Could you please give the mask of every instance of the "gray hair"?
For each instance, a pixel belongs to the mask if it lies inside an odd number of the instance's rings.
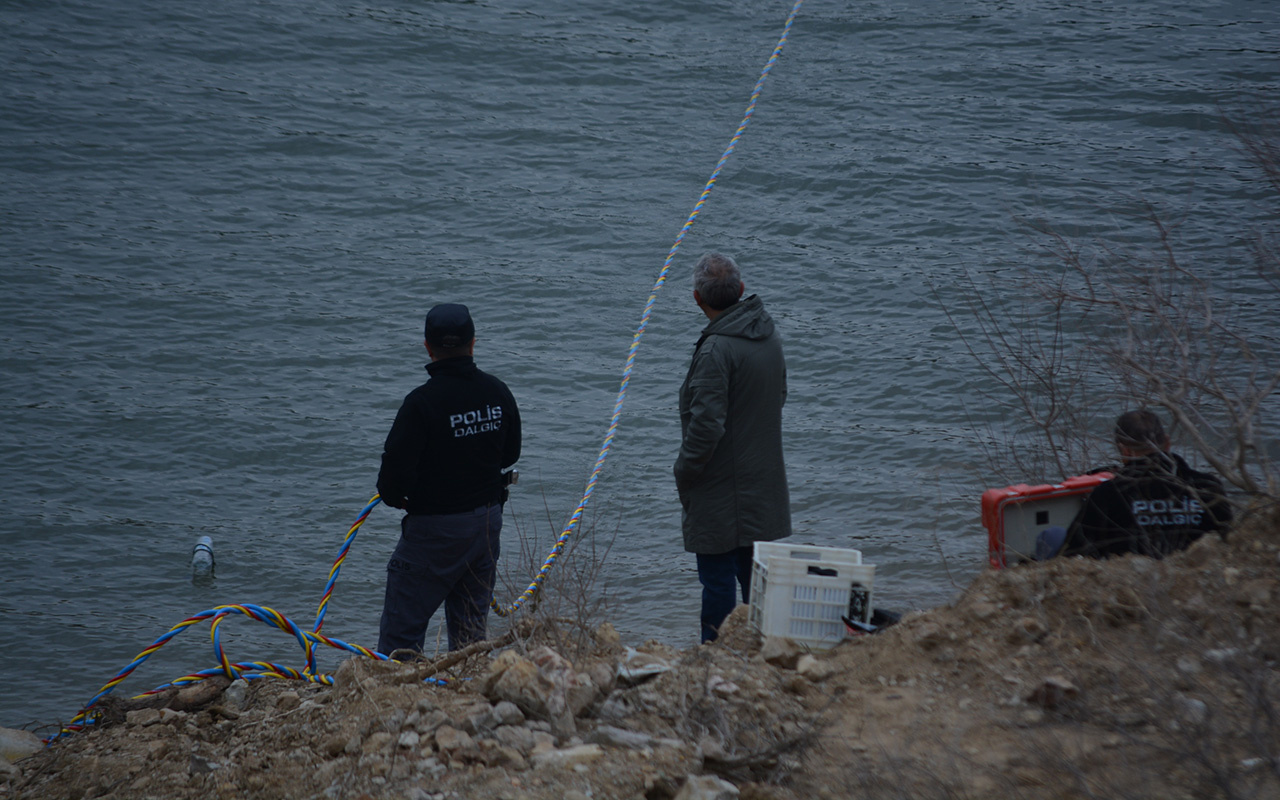
[[[694,266],[694,287],[706,305],[717,311],[724,310],[737,302],[742,293],[743,283],[740,270],[732,258],[713,252],[703,255]]]

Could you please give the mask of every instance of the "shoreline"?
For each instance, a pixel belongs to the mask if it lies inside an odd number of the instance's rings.
[[[333,688],[269,679],[238,684],[193,709],[134,708],[11,765],[0,778],[0,798],[166,797],[349,798],[691,798],[986,797],[1062,798],[1090,796],[1260,797],[1280,794],[1280,720],[1265,713],[1280,694],[1280,631],[1274,609],[1280,594],[1280,513],[1243,521],[1225,543],[1209,536],[1163,562],[1133,556],[1101,561],[1069,559],[981,573],[953,604],[910,614],[877,635],[848,639],[829,651],[810,653],[784,639],[763,639],[747,625],[745,605],[733,612],[716,644],[678,649],[653,641],[627,649],[607,623],[589,629],[548,615],[526,620],[505,647],[449,666],[448,686],[426,684],[433,663],[376,662],[354,656],[338,667]]]

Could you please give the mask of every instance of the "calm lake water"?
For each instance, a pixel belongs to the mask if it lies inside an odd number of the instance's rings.
[[[345,531],[372,493],[382,441],[403,395],[424,379],[421,317],[434,302],[467,302],[478,324],[477,362],[509,383],[523,409],[526,443],[504,537],[507,599],[522,585],[579,497],[606,428],[630,339],[667,251],[739,120],[791,5],[773,0],[414,2],[40,2],[0,1],[0,491],[0,726],[65,720],[152,640],[186,616],[222,603],[266,604],[308,625]],[[582,535],[605,563],[588,598],[605,597],[626,641],[694,642],[699,598],[692,558],[682,552],[671,464],[679,441],[676,392],[703,320],[690,298],[689,267],[708,249],[733,254],[779,324],[787,348],[791,389],[784,423],[796,542],[859,548],[877,568],[877,604],[901,609],[945,603],[985,562],[977,498],[996,479],[971,424],[984,382],[941,308],[961,299],[964,274],[996,275],[1027,256],[1015,214],[1039,216],[1083,237],[1138,236],[1120,211],[1142,198],[1183,219],[1179,247],[1208,274],[1247,285],[1250,227],[1273,211],[1218,112],[1274,101],[1280,80],[1280,4],[1265,0],[1208,3],[1002,0],[808,0],[743,140],[684,245],[641,347],[619,433]],[[325,633],[372,647],[398,515],[378,507],[356,541],[328,611]],[[215,662],[203,625],[176,639],[124,685],[139,691]],[[292,640],[255,623],[229,622],[224,634],[231,659],[302,663]],[[214,538],[217,581],[193,586],[187,561],[201,535]],[[1266,296],[1247,309],[1262,321],[1280,309]]]

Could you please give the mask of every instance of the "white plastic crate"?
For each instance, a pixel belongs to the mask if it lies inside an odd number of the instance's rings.
[[[749,618],[753,627],[765,636],[783,636],[814,649],[828,649],[843,639],[847,631],[841,616],[869,623],[871,615],[874,565],[863,565],[858,550],[767,542],[757,542],[754,549]]]

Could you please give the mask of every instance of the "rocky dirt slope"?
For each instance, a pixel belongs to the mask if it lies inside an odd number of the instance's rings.
[[[1077,559],[983,573],[952,606],[914,614],[880,634],[848,640],[830,652],[806,655],[784,640],[760,641],[736,611],[718,643],[678,652],[655,642],[629,651],[606,624],[572,653],[552,648],[535,632],[451,668],[447,687],[424,682],[435,666],[349,660],[338,671],[334,688],[264,680],[234,685],[200,710],[140,709],[23,759],[0,776],[0,798],[556,798],[983,798],[1280,798],[1280,517],[1271,511],[1244,522],[1227,543],[1208,539],[1163,562],[1128,557],[1102,562]]]

